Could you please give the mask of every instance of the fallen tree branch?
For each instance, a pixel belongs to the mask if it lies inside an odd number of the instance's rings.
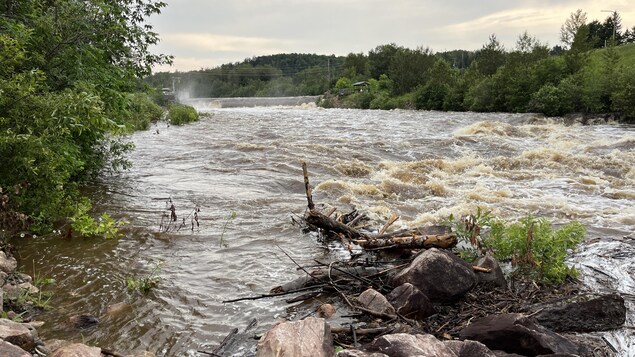
[[[234,299],[222,301],[222,303],[230,303],[248,300],[254,300],[271,297],[281,296],[295,293],[314,289],[323,288],[330,284],[318,284],[320,285],[315,285],[297,289],[295,290],[283,292],[268,294],[262,294],[257,296],[253,296]]]
[[[379,231],[378,234],[380,236],[385,233],[386,230],[400,218],[397,214],[393,212],[390,217],[389,219]]]
[[[324,230],[333,232],[337,233],[341,233],[351,239],[369,239],[369,237],[353,228],[348,226],[322,214],[313,210],[310,210],[305,217],[306,222],[316,227]]]

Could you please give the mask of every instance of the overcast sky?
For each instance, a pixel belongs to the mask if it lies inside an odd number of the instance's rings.
[[[602,21],[611,14],[601,10],[617,10],[622,19],[623,29],[635,27],[635,8],[631,1],[563,0],[558,1],[536,0],[454,0],[433,1],[426,0],[165,0],[168,4],[161,14],[150,19],[161,38],[160,44],[154,48],[155,52],[171,54],[175,57],[173,66],[156,68],[156,70],[184,71],[215,67],[225,63],[236,62],[255,56],[282,53],[305,53],[345,55],[352,52],[365,53],[379,45],[391,43],[411,48],[429,47],[436,52],[457,49],[475,50],[481,48],[493,32],[507,49],[513,48],[517,37],[525,30],[551,47],[559,43],[559,28],[573,11],[579,8],[586,12],[589,21],[596,19]]]

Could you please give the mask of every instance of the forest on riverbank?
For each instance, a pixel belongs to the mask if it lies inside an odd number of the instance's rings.
[[[320,106],[371,109],[392,109],[396,108],[457,111],[500,112],[541,112],[551,117],[572,113],[604,114],[615,113],[620,120],[635,120],[635,103],[631,100],[635,85],[635,27],[624,29],[619,13],[613,13],[602,22],[597,20],[587,21],[587,15],[581,9],[570,15],[561,28],[561,44],[551,48],[526,32],[520,34],[514,48],[506,50],[494,33],[478,51],[459,50],[435,53],[429,48],[410,49],[392,43],[378,46],[367,53],[351,53],[346,56],[325,56],[310,54],[282,54],[250,58],[238,63],[226,64],[215,68],[179,73],[158,73],[146,78],[147,83],[158,88],[164,87],[173,88],[189,97],[226,97],[326,95]]]
[[[0,2],[0,155],[2,159],[0,177],[0,239],[4,241],[17,232],[47,233],[62,226],[67,236],[77,233],[88,235],[97,234],[109,237],[115,233],[117,224],[106,215],[98,220],[88,215],[91,204],[79,189],[105,168],[114,170],[125,169],[129,164],[124,155],[133,146],[121,140],[120,134],[146,128],[163,114],[164,109],[151,100],[148,89],[141,79],[150,74],[152,66],[171,62],[170,56],[151,53],[148,47],[158,42],[158,36],[146,21],[151,15],[159,13],[166,4],[158,1],[111,0],[75,1],[71,0],[9,0]]]

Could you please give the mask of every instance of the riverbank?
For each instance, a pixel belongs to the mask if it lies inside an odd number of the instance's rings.
[[[108,212],[115,219],[129,221],[118,240],[90,239],[67,239],[62,235],[17,238],[13,241],[24,273],[55,279],[56,283],[47,287],[54,308],[38,317],[47,322],[38,331],[42,337],[82,342],[119,351],[149,350],[159,356],[196,355],[197,350],[213,350],[235,326],[241,330],[255,318],[260,322],[257,334],[302,306],[287,305],[282,297],[225,304],[221,302],[243,296],[268,293],[271,288],[304,275],[277,247],[277,243],[302,266],[334,258],[310,235],[304,235],[291,224],[290,216],[301,215],[306,202],[299,158],[309,163],[316,202],[328,202],[345,212],[357,207],[379,223],[396,211],[401,217],[394,228],[428,226],[453,214],[458,217],[482,208],[510,221],[532,211],[558,225],[577,219],[588,228],[588,239],[569,259],[581,272],[580,278],[596,292],[632,292],[633,261],[621,253],[635,254],[626,238],[633,230],[632,163],[635,159],[631,127],[618,125],[565,125],[559,121],[528,115],[410,111],[332,110],[270,107],[211,110],[212,115],[186,126],[157,126],[130,136],[137,148],[130,154],[131,170],[117,175],[104,175],[84,192],[95,202],[94,212]],[[126,278],[148,275],[160,263],[158,286],[145,295],[133,294],[126,287]],[[70,316],[79,313],[97,316],[102,324],[79,332],[60,329]],[[175,206],[179,224],[186,216],[186,225],[181,231],[158,232],[169,196]],[[627,349],[633,331],[624,329],[600,334],[619,349]],[[105,314],[109,306],[122,303],[127,307],[117,315]],[[200,226],[192,230],[189,215],[197,206]],[[632,322],[633,300],[625,298]]]
[[[51,296],[35,287],[42,282],[35,282],[32,276],[18,272],[18,264],[15,258],[3,250],[0,250],[0,310],[2,314],[0,321],[0,356],[7,357],[37,357],[41,356],[60,357],[101,357],[105,356],[124,357],[155,357],[153,353],[145,351],[129,354],[125,354],[81,343],[56,339],[42,340],[36,330],[48,322],[37,320],[39,314],[45,309],[53,308],[47,304]],[[75,314],[68,317],[64,328],[71,330],[79,330],[95,327],[99,322],[98,318],[88,315]]]
[[[492,231],[481,237],[481,232],[499,224],[483,213],[460,220],[452,231],[445,226],[415,228],[398,231],[387,230],[399,217],[393,214],[386,224],[374,230],[363,213],[340,214],[330,207],[323,208],[324,215],[314,205],[305,166],[304,171],[308,204],[303,231],[315,231],[324,247],[350,251],[350,260],[316,261],[320,267],[297,266],[308,275],[272,289],[271,295],[256,298],[286,295],[287,302],[303,302],[303,310],[314,311],[275,325],[261,337],[256,349],[256,357],[270,357],[283,355],[332,356],[336,350],[338,356],[377,356],[406,357],[419,354],[439,356],[533,356],[542,355],[613,356],[621,352],[606,339],[588,333],[621,329],[626,321],[626,307],[624,299],[616,292],[597,296],[571,276],[556,284],[538,280],[541,276],[532,274],[532,270],[543,271],[559,265],[557,259],[564,259],[565,250],[575,247],[560,246],[556,236],[576,242],[574,231],[565,227],[547,239],[548,232],[536,220],[521,234],[529,245],[513,254],[511,266],[513,273],[504,274],[494,255],[501,256],[491,235],[500,234]],[[488,253],[469,263],[458,256],[467,253],[466,244]],[[536,261],[544,249],[535,243],[545,239],[552,246],[549,260]],[[341,321],[345,316],[354,319],[339,326],[330,325],[326,320]],[[514,246],[514,238],[510,236],[503,242],[507,246]],[[457,235],[464,245],[456,251]],[[298,345],[296,335],[308,336]],[[575,269],[566,274],[576,275]]]

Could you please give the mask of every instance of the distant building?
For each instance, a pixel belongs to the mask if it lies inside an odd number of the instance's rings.
[[[369,83],[370,82],[364,81],[361,81],[353,83],[353,87],[354,87],[361,92],[362,92],[368,89]]]

